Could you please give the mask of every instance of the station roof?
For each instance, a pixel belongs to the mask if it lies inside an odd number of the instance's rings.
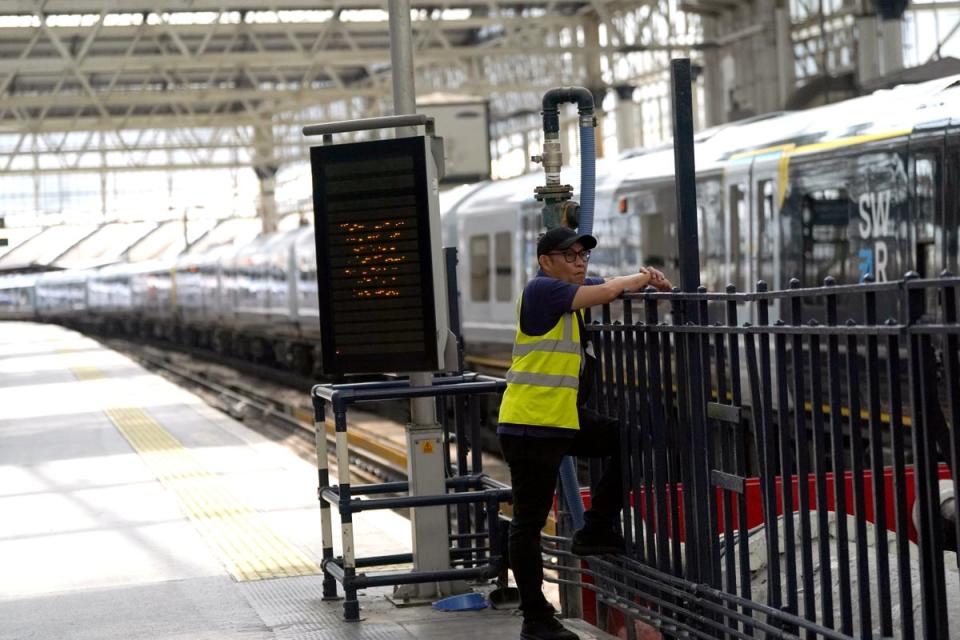
[[[0,171],[10,174],[73,171],[95,168],[134,170],[248,166],[267,171],[307,156],[300,128],[305,123],[389,114],[392,91],[389,19],[383,0],[339,0],[333,4],[304,0],[7,0],[0,4]],[[489,99],[493,118],[536,112],[544,90],[562,83],[596,87],[664,73],[648,69],[658,53],[691,51],[701,45],[697,31],[656,30],[669,36],[635,33],[620,25],[631,12],[647,11],[649,23],[665,20],[648,0],[499,0],[411,0],[412,38],[417,92],[433,99]],[[602,76],[600,58],[611,61],[612,77]],[[583,36],[587,24],[595,35]]]

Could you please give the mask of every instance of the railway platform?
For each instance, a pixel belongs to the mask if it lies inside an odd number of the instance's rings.
[[[90,339],[58,326],[23,323],[0,324],[0,501],[0,639],[57,638],[181,638],[398,639],[519,637],[520,619],[507,609],[444,613],[427,606],[398,608],[388,601],[389,588],[367,589],[361,595],[362,622],[344,622],[340,601],[321,601],[321,548],[316,468],[287,449],[204,404],[200,399]],[[389,554],[410,550],[410,522],[392,511],[376,511],[358,516],[355,545],[366,554]],[[581,638],[607,637],[584,623],[573,623]]]

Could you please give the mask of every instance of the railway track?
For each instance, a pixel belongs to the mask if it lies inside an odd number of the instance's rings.
[[[313,411],[307,400],[309,396],[306,392],[280,385],[236,371],[229,367],[195,359],[181,352],[171,352],[120,339],[105,340],[109,347],[123,353],[148,369],[160,373],[172,381],[197,393],[208,403],[224,411],[272,440],[280,442],[305,459],[315,462],[315,431]],[[348,432],[352,481],[363,483],[387,482],[406,479],[406,456],[402,426],[382,417],[355,411]],[[325,423],[330,465],[336,467],[333,420],[327,419]]]

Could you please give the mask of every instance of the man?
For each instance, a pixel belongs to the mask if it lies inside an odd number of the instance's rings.
[[[584,348],[581,309],[614,301],[623,291],[637,291],[649,285],[668,291],[672,286],[662,273],[651,268],[605,281],[585,277],[590,252],[597,244],[595,237],[562,227],[547,231],[538,242],[537,251],[540,273],[524,287],[518,306],[518,323],[507,387],[500,408],[498,434],[502,452],[510,470],[513,493],[513,514],[509,534],[509,557],[520,594],[520,606],[524,618],[520,637],[525,640],[577,640],[577,636],[563,627],[542,592],[543,573],[539,537],[551,507],[561,460],[566,455],[611,457],[592,497],[592,508],[585,513],[585,526],[574,535],[572,552],[579,555],[623,552],[623,539],[618,530],[621,499],[619,436],[614,420],[580,419],[589,376],[583,374],[593,359],[592,347]]]

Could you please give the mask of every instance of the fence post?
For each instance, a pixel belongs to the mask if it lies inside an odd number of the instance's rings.
[[[716,550],[716,538],[713,534],[709,495],[710,489],[707,450],[709,443],[705,410],[704,375],[702,368],[702,343],[700,334],[690,333],[680,337],[687,343],[686,356],[686,379],[677,382],[687,387],[688,412],[680,411],[679,415],[688,415],[691,422],[689,428],[693,467],[689,476],[693,483],[684,487],[685,500],[693,500],[694,521],[686,524],[688,549],[692,543],[694,548],[691,559],[695,565],[687,568],[691,578],[700,582],[714,582],[712,557]],[[671,60],[672,102],[676,187],[678,214],[678,233],[681,289],[686,293],[697,293],[700,282],[693,127],[691,71],[690,59],[683,58]],[[688,323],[701,325],[700,306],[696,301],[687,301],[685,305],[685,317]]]
[[[919,510],[919,520],[916,524],[920,557],[921,599],[921,617],[924,638],[948,638],[947,623],[942,528],[939,522],[939,503],[937,471],[938,462],[933,430],[934,413],[941,411],[934,392],[936,383],[927,367],[933,360],[929,334],[920,331],[923,308],[924,290],[909,284],[920,277],[915,272],[908,272],[905,277],[903,294],[906,300],[909,382],[912,426],[911,430],[914,458],[914,479]]]

